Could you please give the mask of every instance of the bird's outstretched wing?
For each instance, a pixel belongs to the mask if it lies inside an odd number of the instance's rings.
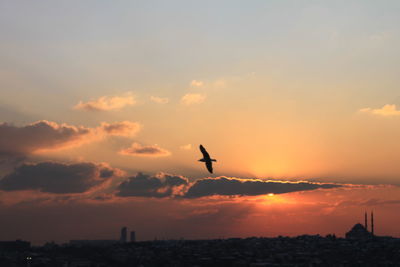
[[[201,145],[200,146],[200,151],[202,152],[204,159],[209,159],[210,157],[208,153],[205,148]]]
[[[212,173],[213,173],[212,161],[207,161],[206,164],[206,166],[209,172]]]

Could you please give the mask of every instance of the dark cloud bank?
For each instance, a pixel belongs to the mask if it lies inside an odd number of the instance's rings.
[[[120,197],[187,198],[195,198],[211,196],[252,196],[268,194],[270,193],[279,194],[320,189],[328,189],[340,187],[343,185],[327,183],[317,183],[304,181],[298,182],[274,181],[222,177],[197,179],[195,182],[190,183],[186,177],[161,173],[154,175],[150,175],[139,173],[137,175],[129,177],[117,186],[115,195]],[[104,164],[85,163],[67,164],[51,162],[43,162],[36,164],[22,164],[0,180],[0,190],[6,191],[29,190],[37,190],[43,192],[59,194],[83,193],[97,186],[114,177],[120,177],[121,171],[110,167]]]
[[[166,174],[162,174],[155,176],[146,175],[139,172],[137,175],[129,178],[125,181],[119,185],[117,195],[123,197],[133,196],[148,197],[154,197],[158,198],[167,197],[173,196],[174,194],[179,193],[179,189],[189,184],[187,178],[180,176],[174,176]]]
[[[217,195],[222,195],[226,196],[233,195],[251,196],[267,194],[269,193],[280,194],[300,191],[304,191],[320,189],[326,189],[340,187],[340,185],[334,184],[324,184],[308,182],[292,182],[268,181],[248,179],[222,177],[217,178],[206,178],[197,180],[189,189],[184,196],[190,198]]]
[[[223,196],[232,196],[236,195],[243,196],[254,196],[272,193],[279,194],[320,189],[327,189],[340,187],[342,185],[325,183],[315,183],[303,181],[299,182],[266,181],[251,179],[232,178],[224,177],[200,179],[190,184],[186,178],[179,176],[171,176],[165,174],[161,176],[151,176],[139,173],[138,175],[131,177],[126,181],[119,185],[117,195],[123,197],[132,196],[155,197],[173,197],[194,198],[218,195]]]

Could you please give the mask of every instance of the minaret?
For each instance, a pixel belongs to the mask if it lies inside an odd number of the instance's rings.
[[[367,213],[365,210],[365,225],[364,225],[366,230],[368,231],[367,217]]]
[[[371,210],[371,232],[374,237],[374,220],[373,213]]]

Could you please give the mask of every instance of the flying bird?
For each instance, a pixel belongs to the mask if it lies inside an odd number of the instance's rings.
[[[201,153],[202,151],[203,157],[203,158],[198,161],[203,162],[205,162],[207,168],[210,173],[213,173],[213,169],[212,164],[213,160],[215,163],[216,161],[215,159],[211,159],[210,155],[208,153],[205,148],[201,145],[199,146]]]

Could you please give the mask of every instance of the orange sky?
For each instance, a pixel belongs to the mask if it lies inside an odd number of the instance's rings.
[[[0,6],[0,209],[6,215],[0,226],[10,230],[0,234],[0,240],[23,238],[39,243],[48,240],[62,241],[83,238],[117,238],[118,230],[123,224],[137,230],[138,239],[169,238],[201,238],[260,235],[264,236],[335,233],[340,236],[362,218],[365,210],[376,212],[376,230],[378,234],[400,236],[397,228],[400,218],[395,211],[399,206],[400,110],[399,85],[400,4],[371,1],[352,1],[321,3],[313,1],[256,1],[249,3],[241,1],[203,1],[189,4],[185,1],[170,1],[168,5],[161,1],[96,3],[90,0],[83,3],[44,1],[37,3],[3,2]],[[199,144],[204,145],[216,161],[213,174],[209,174],[200,161]]]

